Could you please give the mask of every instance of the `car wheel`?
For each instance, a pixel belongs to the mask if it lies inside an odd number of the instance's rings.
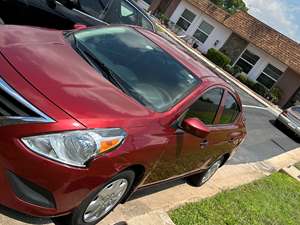
[[[213,176],[221,166],[223,164],[224,158],[224,156],[216,161],[204,172],[187,177],[187,183],[191,185],[191,186],[198,187],[202,186],[204,184],[212,178]]]
[[[54,219],[54,222],[57,222],[58,224],[79,225],[95,225],[111,212],[123,199],[127,195],[133,184],[135,176],[134,172],[130,170],[122,172],[113,178],[99,189],[88,197],[87,199],[83,201],[79,207],[75,209],[71,215],[66,216]]]

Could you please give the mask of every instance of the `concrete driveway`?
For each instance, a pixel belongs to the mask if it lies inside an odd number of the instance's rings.
[[[242,100],[245,112],[247,129],[248,135],[246,141],[242,145],[239,150],[234,156],[227,164],[234,164],[249,163],[253,162],[262,161],[281,154],[289,151],[299,147],[298,139],[292,135],[288,130],[283,128],[279,129],[274,125],[277,115],[268,108],[239,88],[234,85],[233,86],[238,92]]]

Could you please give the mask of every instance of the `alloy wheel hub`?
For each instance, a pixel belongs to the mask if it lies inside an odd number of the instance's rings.
[[[102,217],[117,205],[117,203],[121,200],[125,193],[128,187],[128,181],[125,179],[119,179],[110,183],[103,188],[91,202],[88,206],[83,216],[84,222],[88,223],[93,222],[97,220]]]

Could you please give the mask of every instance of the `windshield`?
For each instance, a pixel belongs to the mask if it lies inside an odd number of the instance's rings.
[[[200,80],[196,77],[181,64],[155,44],[132,28],[124,27],[110,27],[81,31],[74,34],[76,45],[80,50],[89,53],[85,55],[92,56],[93,61],[97,60],[98,62],[92,65],[101,65],[101,70],[105,69],[106,74],[114,78],[121,85],[115,85],[119,88],[125,89],[125,92],[142,104],[158,112],[164,112],[171,108],[193,90]]]

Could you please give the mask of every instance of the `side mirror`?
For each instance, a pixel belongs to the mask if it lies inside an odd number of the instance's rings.
[[[46,0],[47,5],[51,8],[54,9],[56,6],[56,1],[54,0]]]
[[[207,137],[210,132],[210,130],[203,122],[196,118],[189,118],[185,120],[184,120],[182,124],[182,128],[187,132],[198,137],[203,138]]]

